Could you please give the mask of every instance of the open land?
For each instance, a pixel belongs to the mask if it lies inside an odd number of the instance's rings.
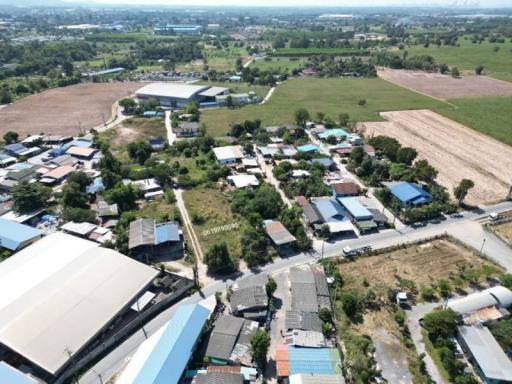
[[[445,100],[455,98],[493,96],[512,96],[512,83],[498,80],[485,76],[469,75],[456,78],[438,73],[431,73],[416,71],[390,69],[386,68],[378,71],[379,77],[383,79],[412,90],[437,98]]]
[[[413,297],[410,293],[418,293],[421,288],[436,288],[440,280],[450,281],[453,286],[457,285],[461,288],[465,286],[465,280],[460,278],[460,271],[475,271],[481,277],[484,266],[489,266],[494,272],[499,272],[498,268],[461,246],[447,239],[441,239],[418,245],[413,245],[374,256],[366,257],[340,265],[340,271],[344,281],[343,290],[352,290],[364,297],[371,289],[375,293],[378,302],[387,300],[389,289],[399,289],[408,291],[413,301],[420,298]],[[408,348],[404,335],[395,319],[395,309],[387,305],[380,305],[365,312],[362,323],[349,323],[350,329],[360,335],[370,335],[376,348],[376,357],[383,372],[384,377],[394,383],[426,382],[418,370],[417,357],[414,348]],[[462,283],[456,284],[456,279]]]
[[[437,181],[451,191],[464,177],[474,181],[475,186],[469,193],[466,201],[471,204],[487,203],[505,199],[509,191],[511,179],[510,168],[512,156],[512,148],[478,132],[444,117],[430,110],[417,110],[415,111],[397,111],[380,113],[388,122],[381,123],[367,122],[360,125],[366,136],[379,135],[385,135],[397,138],[403,145],[415,148],[418,152],[420,157],[429,161],[439,172]]]
[[[501,80],[512,81],[512,68],[511,64],[512,58],[512,43],[507,38],[504,43],[492,43],[485,41],[479,44],[473,44],[469,38],[459,38],[458,41],[459,46],[437,46],[432,44],[427,48],[420,46],[408,47],[407,49],[409,56],[424,55],[429,55],[435,58],[437,63],[444,63],[450,66],[456,66],[459,70],[474,73],[475,68],[480,65],[484,65],[484,74]],[[499,51],[494,51],[495,47],[499,47]]]
[[[505,239],[507,239],[510,245],[512,245],[512,221],[508,221],[508,222],[498,224],[494,226],[493,226],[495,231],[501,236]]]
[[[110,120],[113,114],[112,106],[115,101],[123,97],[127,97],[140,87],[140,83],[132,82],[116,82],[112,83],[88,83],[53,89],[26,97],[15,103],[0,109],[0,136],[9,131],[15,131],[22,137],[27,135],[44,133],[48,134],[77,135]]]
[[[220,190],[214,187],[198,187],[184,191],[183,196],[189,215],[193,222],[196,215],[202,218],[193,224],[194,228],[202,249],[205,253],[209,247],[220,242],[225,241],[232,257],[236,260],[241,258],[239,229],[221,230],[217,232],[211,230],[220,227],[235,224],[241,225],[240,220],[235,217],[231,212],[227,198]]]

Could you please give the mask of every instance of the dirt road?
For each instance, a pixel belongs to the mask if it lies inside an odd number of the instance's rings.
[[[505,199],[512,184],[512,148],[478,132],[429,110],[413,110],[409,111],[397,111],[380,113],[388,122],[366,122],[359,125],[365,136],[387,135],[398,139],[402,145],[415,148],[419,152],[419,157],[428,160],[439,172],[437,181],[451,192],[461,179],[466,178],[474,181],[475,187],[469,192],[466,202],[474,204],[490,203]]]

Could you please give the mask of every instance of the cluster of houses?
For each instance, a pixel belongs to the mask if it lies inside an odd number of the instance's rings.
[[[467,358],[473,365],[478,374],[484,383],[507,383],[512,381],[512,362],[509,357],[511,351],[504,351],[490,330],[489,326],[509,317],[512,306],[512,291],[499,285],[466,296],[448,301],[445,306],[457,313],[460,317],[461,323],[458,327],[458,333],[455,342],[457,358],[463,359],[465,353]]]
[[[316,266],[306,265],[291,268],[289,272],[288,285],[291,298],[290,303],[285,309],[285,320],[281,335],[281,339],[275,348],[275,354],[277,377],[281,380],[286,380],[290,383],[330,383],[341,384],[345,383],[341,368],[341,357],[334,338],[324,334],[323,329],[323,322],[318,313],[324,308],[331,312],[332,310],[327,279],[322,269]]]

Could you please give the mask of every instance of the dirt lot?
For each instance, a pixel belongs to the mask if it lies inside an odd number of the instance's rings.
[[[491,263],[479,257],[462,246],[447,239],[441,239],[418,245],[413,245],[406,248],[375,256],[361,258],[354,262],[342,264],[340,270],[345,282],[345,287],[363,292],[370,288],[374,289],[377,294],[387,295],[388,287],[394,288],[398,287],[400,278],[413,281],[417,289],[424,287],[429,287],[441,280],[449,280],[458,276],[460,268],[480,270],[485,265],[491,265]]]
[[[485,76],[479,76],[473,75],[454,78],[448,75],[444,75],[437,73],[429,73],[414,71],[387,69],[382,69],[378,71],[378,76],[383,79],[412,90],[444,100],[448,99],[468,97],[495,96],[512,96],[512,83],[493,79]]]
[[[164,120],[160,117],[156,117],[154,118],[130,118],[125,120],[120,124],[109,130],[100,134],[103,140],[109,143],[111,147],[115,150],[121,149],[129,143],[138,140],[148,140],[152,138],[166,137],[166,132]]]
[[[17,132],[23,137],[32,134],[46,133],[51,134],[76,135],[81,132],[86,131],[111,119],[113,103],[120,98],[128,96],[141,87],[140,83],[117,83],[88,83],[53,89],[24,98],[15,103],[0,109],[0,136],[9,130]]]
[[[466,202],[472,204],[489,203],[505,199],[509,191],[512,175],[511,163],[512,155],[512,148],[491,138],[429,110],[413,110],[411,111],[402,111],[384,112],[380,114],[389,122],[371,122],[361,123],[360,127],[366,136],[383,135],[394,137],[400,141],[403,145],[415,148],[418,152],[420,157],[428,160],[439,172],[437,181],[444,186],[451,192],[461,179],[466,178],[473,180],[476,186],[469,192]]]
[[[494,226],[495,231],[498,233],[506,239],[508,239],[510,245],[511,243],[512,245],[512,221]]]

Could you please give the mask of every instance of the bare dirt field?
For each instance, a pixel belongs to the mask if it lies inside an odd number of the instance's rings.
[[[495,225],[494,227],[495,231],[505,239],[507,239],[509,243],[509,245],[512,245],[512,221],[511,221],[504,223]]]
[[[484,76],[471,75],[454,78],[452,76],[435,73],[389,69],[385,68],[378,71],[378,76],[383,79],[411,90],[444,100],[455,98],[493,96],[512,96],[512,83],[507,82],[494,79]]]
[[[461,179],[466,178],[473,180],[476,186],[469,192],[466,202],[472,204],[489,203],[505,199],[509,191],[512,181],[512,147],[506,145],[429,110],[413,110],[385,112],[380,113],[388,122],[365,122],[358,125],[365,136],[380,135],[385,135],[396,138],[402,145],[412,147],[418,151],[419,157],[428,160],[439,172],[437,181],[451,192]]]
[[[358,291],[362,293],[371,288],[380,296],[387,295],[388,288],[398,288],[401,280],[412,280],[418,290],[422,287],[428,287],[435,286],[439,280],[449,280],[459,277],[459,271],[473,269],[478,272],[484,265],[494,265],[488,261],[479,257],[464,247],[448,239],[439,239],[424,244],[407,246],[408,247],[379,255],[361,258],[353,262],[340,265],[340,271],[345,281],[345,287]]]
[[[76,135],[101,124],[105,121],[109,121],[112,117],[112,105],[116,100],[128,96],[141,87],[141,83],[129,82],[124,83],[117,82],[113,83],[88,83],[53,89],[21,99],[15,103],[0,109],[0,136],[9,131],[15,131],[22,137],[32,134],[44,133],[49,134]]]

